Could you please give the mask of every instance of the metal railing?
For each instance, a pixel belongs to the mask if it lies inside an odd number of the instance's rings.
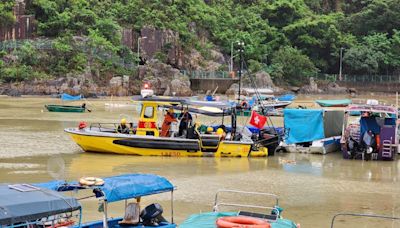
[[[392,83],[390,82],[396,83],[400,83],[400,75],[350,75],[344,74],[341,81],[344,82],[366,83]],[[333,81],[331,82],[339,81],[339,76],[336,74],[318,74],[310,77],[314,77],[314,79],[328,81]]]

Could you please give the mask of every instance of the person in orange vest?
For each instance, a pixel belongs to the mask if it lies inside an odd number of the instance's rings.
[[[177,122],[176,118],[175,117],[173,108],[169,108],[164,118],[164,120],[161,128],[161,132],[160,136],[163,137],[168,137],[170,136],[170,132],[171,123],[173,122]]]

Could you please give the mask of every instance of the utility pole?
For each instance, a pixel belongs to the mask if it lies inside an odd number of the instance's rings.
[[[138,67],[140,63],[140,42],[142,39],[146,39],[148,37],[138,37],[138,42],[137,43],[138,45],[137,50],[138,64],[137,63]]]
[[[339,75],[339,81],[342,81],[342,66],[343,56],[343,52],[344,48],[342,46],[340,49],[340,60]]]
[[[238,44],[239,48],[238,50],[240,59],[239,57],[239,82],[238,99],[238,105],[240,104],[241,96],[241,81],[243,66],[243,61],[244,47],[244,43],[243,41],[239,41]]]

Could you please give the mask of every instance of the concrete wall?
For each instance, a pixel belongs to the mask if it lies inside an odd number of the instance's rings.
[[[36,29],[36,25],[35,18],[33,15],[25,15],[25,3],[22,1],[17,1],[13,11],[14,16],[16,17],[16,21],[14,25],[9,27],[4,26],[0,26],[0,41],[10,40],[29,39],[33,38],[33,35]]]
[[[218,85],[217,93],[225,93],[233,83],[237,83],[239,81],[236,79],[232,79],[226,78],[228,79],[190,79],[191,84],[191,88],[193,91],[197,91],[201,90],[205,92],[208,90],[213,91],[217,88]]]
[[[395,92],[400,92],[400,82],[350,82],[343,82],[337,81],[335,82],[341,86],[344,86],[350,88],[354,88],[361,92],[386,92],[390,93]]]

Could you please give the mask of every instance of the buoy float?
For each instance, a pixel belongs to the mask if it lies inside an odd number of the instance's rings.
[[[271,226],[269,222],[265,220],[251,217],[243,216],[234,216],[230,217],[222,217],[218,219],[217,218],[216,224],[218,228],[271,228]]]
[[[104,185],[104,180],[100,178],[92,177],[83,177],[79,179],[79,183],[80,185],[89,186],[99,186]]]

